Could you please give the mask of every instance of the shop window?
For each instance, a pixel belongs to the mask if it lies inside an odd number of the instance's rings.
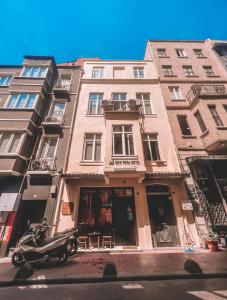
[[[182,135],[186,136],[190,136],[192,135],[191,132],[187,119],[187,116],[183,115],[179,115],[177,116],[181,131]]]
[[[86,135],[85,133],[84,150],[83,160],[88,161],[100,161],[101,157],[101,134],[97,134],[87,133]]]
[[[113,155],[134,155],[133,132],[132,134],[132,125],[113,125]]]
[[[143,138],[143,144],[145,160],[149,160],[153,161],[160,160],[160,154],[158,141],[157,134],[145,134]]]

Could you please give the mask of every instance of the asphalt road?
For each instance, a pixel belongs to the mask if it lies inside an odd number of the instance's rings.
[[[172,300],[194,300],[198,299],[215,300],[222,300],[227,299],[227,279],[209,279],[195,280],[189,279],[187,280],[178,280],[158,281],[148,282],[150,281],[130,282],[113,282],[107,283],[85,284],[48,285],[36,285],[5,288],[0,288],[0,299],[11,300],[11,299],[36,300],[57,299],[72,300],[121,300],[125,299],[136,300],[161,300],[165,299]]]

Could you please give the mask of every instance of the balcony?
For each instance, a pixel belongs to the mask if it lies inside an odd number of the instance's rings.
[[[59,80],[54,84],[53,91],[55,95],[68,95],[70,93],[71,89],[71,84],[67,82],[61,81],[63,80]]]
[[[54,111],[50,113],[45,117],[45,119],[42,123],[43,126],[46,127],[58,128],[62,126],[64,123],[64,115],[63,111]]]
[[[37,158],[32,161],[29,169],[29,173],[42,173],[49,174],[55,172],[57,168],[56,167],[56,158]]]
[[[103,100],[102,102],[102,106],[104,114],[107,118],[112,118],[116,119],[125,118],[138,118],[141,112],[140,109],[141,104],[140,100],[136,100],[132,99],[133,100],[125,101],[127,100],[122,101],[118,100]]]
[[[227,92],[225,86],[223,85],[192,85],[191,88],[186,97],[190,104],[192,104],[196,98],[210,98],[221,97],[225,97],[227,96]]]

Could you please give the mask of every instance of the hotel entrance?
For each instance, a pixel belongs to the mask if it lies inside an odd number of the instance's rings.
[[[163,185],[152,185],[146,187],[147,198],[148,204],[150,221],[151,225],[152,232],[152,236],[154,247],[172,247],[181,246],[180,243],[177,225],[176,217],[174,211],[171,194],[169,186]]]
[[[113,238],[113,243],[118,246],[136,245],[137,241],[136,220],[134,192],[133,188],[81,188],[80,193],[80,199],[78,215],[78,223],[85,222],[86,224],[83,234],[88,234],[94,232],[99,232],[101,236],[104,235],[111,235]]]

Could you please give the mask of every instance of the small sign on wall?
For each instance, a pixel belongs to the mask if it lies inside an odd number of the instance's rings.
[[[63,202],[62,205],[62,215],[71,215],[73,213],[74,203],[72,202]]]
[[[182,204],[182,209],[186,211],[192,211],[193,209],[192,203],[189,201],[184,201]]]

